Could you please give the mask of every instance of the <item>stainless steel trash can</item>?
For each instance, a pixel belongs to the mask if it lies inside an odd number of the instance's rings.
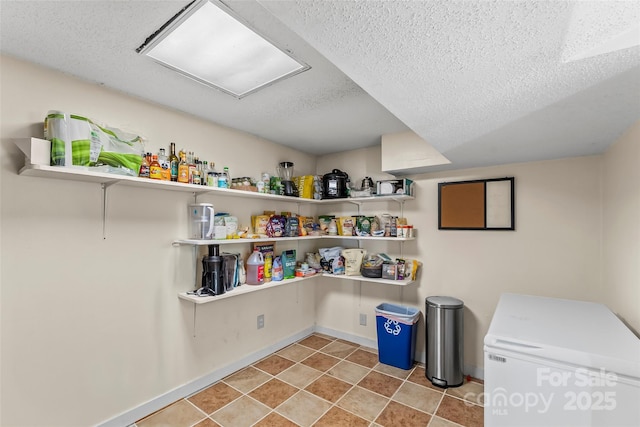
[[[463,301],[456,298],[444,296],[432,296],[425,299],[426,310],[426,366],[425,375],[431,383],[442,388],[461,386],[464,380],[463,369]]]

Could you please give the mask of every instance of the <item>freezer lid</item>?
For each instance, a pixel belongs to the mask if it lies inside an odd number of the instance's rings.
[[[506,293],[501,295],[487,334],[484,341],[486,348],[491,351],[498,351],[502,349],[527,355],[595,369],[604,369],[635,378],[640,378],[640,341],[605,305],[589,302]]]

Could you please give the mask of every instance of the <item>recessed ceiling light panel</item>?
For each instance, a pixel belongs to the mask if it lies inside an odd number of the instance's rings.
[[[168,23],[137,50],[168,67],[200,82],[217,88],[238,98],[243,97],[275,82],[307,70],[309,66],[296,60],[268,41],[210,0],[193,3]]]

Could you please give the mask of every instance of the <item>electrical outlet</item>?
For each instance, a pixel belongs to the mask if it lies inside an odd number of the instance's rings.
[[[360,313],[359,317],[359,321],[360,325],[365,326],[367,325],[367,315],[363,313]]]
[[[264,314],[262,314],[257,316],[257,329],[261,329],[264,328],[265,322],[264,318]]]

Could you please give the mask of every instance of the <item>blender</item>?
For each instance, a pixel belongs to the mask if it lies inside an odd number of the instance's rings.
[[[298,197],[299,195],[298,190],[295,184],[292,180],[293,176],[293,162],[280,162],[277,168],[278,174],[281,180],[282,191],[285,196],[289,196]]]

